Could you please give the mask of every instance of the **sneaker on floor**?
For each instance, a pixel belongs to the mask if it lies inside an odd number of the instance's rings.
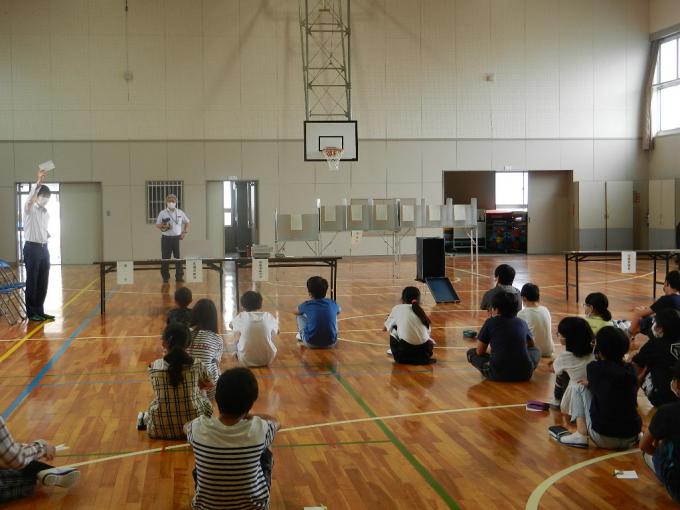
[[[80,473],[77,469],[68,467],[62,468],[56,467],[43,470],[37,473],[37,478],[40,483],[45,486],[56,486],[64,488],[70,488],[80,479]]]
[[[388,348],[386,352],[387,355],[392,356],[393,356],[393,354],[391,348]]]
[[[55,320],[55,316],[50,314],[43,313],[42,316],[45,319],[43,320],[47,320],[51,321]]]
[[[300,333],[299,331],[296,335],[296,340],[301,342],[302,340],[302,338]]]
[[[137,423],[137,430],[139,431],[143,431],[147,429],[146,420],[146,415],[147,413],[143,411],[138,412]]]
[[[46,319],[41,315],[35,314],[31,316],[30,316],[28,320],[30,321],[37,322],[42,322]]]
[[[579,448],[588,448],[588,436],[583,435],[578,432],[574,432],[574,433],[562,435],[557,439],[559,443],[569,446]]]

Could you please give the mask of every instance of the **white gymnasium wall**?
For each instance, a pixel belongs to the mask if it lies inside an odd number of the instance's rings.
[[[205,182],[233,175],[260,181],[260,241],[272,242],[272,211],[310,212],[317,197],[333,202],[345,198],[404,196],[441,201],[441,170],[527,169],[538,170],[572,169],[578,181],[646,178],[647,160],[639,150],[638,129],[641,89],[648,47],[649,3],[639,0],[352,0],[352,65],[354,116],[359,122],[359,162],[343,165],[339,174],[329,173],[324,164],[303,163],[301,135],[304,110],[296,0],[129,0],[127,32],[122,0],[0,0],[0,167],[0,202],[5,210],[15,182],[34,178],[36,163],[52,158],[58,163],[55,178],[62,181],[102,181],[105,258],[144,258],[158,255],[156,237],[143,218],[143,188],[145,179],[183,178],[187,188],[186,208],[193,221],[192,236],[206,236]],[[0,228],[0,257],[14,259],[12,226]],[[370,240],[352,253],[385,253],[382,240]],[[341,236],[332,249],[345,255],[350,249],[348,236]],[[129,83],[123,79],[127,58],[134,77]],[[290,244],[288,253],[303,253],[306,248]],[[495,73],[495,82],[484,81],[485,73]]]
[[[650,0],[650,14],[649,18],[650,30],[650,34],[670,27],[675,25],[680,24],[680,3],[676,0]]]

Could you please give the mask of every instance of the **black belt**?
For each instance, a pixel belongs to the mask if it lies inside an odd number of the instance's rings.
[[[47,243],[41,243],[29,241],[24,242],[27,244],[33,245],[40,246],[47,249],[48,245]]]

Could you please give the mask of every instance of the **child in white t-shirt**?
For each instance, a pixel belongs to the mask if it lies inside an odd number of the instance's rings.
[[[580,317],[566,317],[560,321],[557,331],[557,336],[560,342],[565,346],[565,350],[558,355],[550,365],[556,376],[553,405],[555,407],[559,406],[562,412],[568,414],[573,393],[578,386],[580,381],[586,380],[586,366],[595,359],[593,352],[594,335],[590,326],[586,320]]]
[[[430,320],[420,305],[420,291],[416,287],[408,286],[402,291],[401,304],[394,306],[384,325],[384,330],[390,333],[390,350],[395,362],[415,365],[436,363],[436,361],[432,356],[434,343],[430,337]]]
[[[241,364],[250,367],[257,367],[266,366],[273,362],[277,352],[277,348],[272,339],[278,332],[278,321],[271,313],[260,311],[263,299],[260,293],[253,291],[247,291],[242,296],[240,302],[244,310],[233,319],[230,326],[235,332],[235,337],[237,341],[237,348],[236,355]]]
[[[540,296],[539,287],[531,283],[526,283],[522,288],[520,293],[524,308],[519,312],[517,316],[525,321],[529,327],[530,332],[536,347],[539,348],[543,357],[551,357],[554,351],[554,345],[552,336],[551,321],[551,316],[549,310],[544,306],[539,304]]]

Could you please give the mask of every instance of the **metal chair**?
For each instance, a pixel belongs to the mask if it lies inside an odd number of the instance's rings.
[[[9,325],[13,325],[26,319],[26,307],[24,297],[24,293],[25,283],[19,281],[17,276],[9,263],[0,259],[0,314],[4,316]]]

